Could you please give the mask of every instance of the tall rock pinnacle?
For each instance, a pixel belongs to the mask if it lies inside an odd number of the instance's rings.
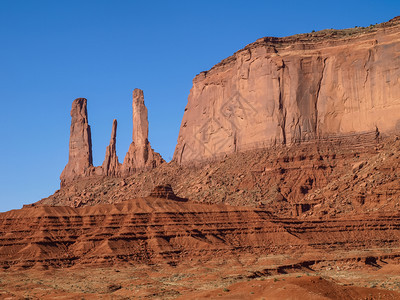
[[[88,123],[87,106],[87,99],[83,98],[76,99],[72,102],[69,153],[69,160],[60,177],[62,187],[77,178],[93,176],[112,176],[117,177],[124,176],[128,176],[134,173],[138,170],[147,169],[151,169],[165,162],[161,156],[152,149],[148,140],[148,128],[147,109],[144,104],[143,90],[135,89],[133,93],[133,101],[132,105],[133,111],[133,127],[132,142],[126,155],[122,165],[118,162],[118,157],[116,153],[116,140],[117,120],[113,120],[112,130],[110,143],[107,147],[104,161],[101,166],[94,167],[92,161],[92,152],[91,131]]]
[[[160,164],[164,161],[161,156],[152,149],[148,140],[148,117],[147,109],[144,103],[144,98],[143,91],[139,89],[135,89],[133,92],[133,100],[132,104],[133,114],[133,131],[132,140],[133,140],[125,157],[123,165],[123,172],[125,175],[133,173],[136,169],[153,168]]]
[[[143,91],[139,89],[135,89],[133,92],[133,100],[132,104],[133,116],[133,131],[132,138],[133,142],[136,146],[136,163],[137,167],[144,167],[148,159],[148,143],[148,112],[146,107],[144,103],[144,96]]]
[[[117,120],[115,119],[113,120],[111,137],[109,146],[107,146],[106,151],[105,159],[102,165],[103,173],[104,175],[111,176],[118,176],[119,174],[120,163],[118,161],[118,157],[116,153],[116,140]]]
[[[83,98],[77,98],[72,102],[70,136],[69,147],[69,160],[60,177],[61,181],[61,186],[65,185],[68,182],[78,177],[85,176],[87,169],[92,166],[92,152],[91,131],[88,123],[87,104],[87,99]]]

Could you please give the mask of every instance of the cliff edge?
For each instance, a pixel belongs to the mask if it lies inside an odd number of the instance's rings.
[[[344,136],[356,133],[374,132],[383,133],[400,130],[400,42],[400,22],[398,17],[388,22],[364,28],[357,28],[341,30],[328,30],[282,38],[267,37],[258,40],[216,65],[210,70],[199,74],[194,79],[181,125],[173,160],[180,164],[211,159],[229,153],[281,144],[287,145],[334,136]]]

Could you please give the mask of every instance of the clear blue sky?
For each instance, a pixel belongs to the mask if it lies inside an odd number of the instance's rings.
[[[1,136],[0,155],[0,211],[18,208],[46,197],[59,188],[59,176],[68,160],[68,149],[71,102],[78,97],[88,98],[89,123],[92,129],[94,164],[99,166],[104,159],[105,149],[109,142],[113,117],[118,119],[117,152],[121,163],[131,141],[132,126],[131,117],[131,96],[134,88],[143,88],[149,113],[149,139],[153,148],[169,161],[172,157],[193,77],[262,36],[284,36],[329,28],[347,28],[356,26],[365,26],[386,21],[400,14],[400,1],[250,1],[221,0],[183,1],[167,1],[37,0],[0,0],[0,97],[1,105],[0,132]]]

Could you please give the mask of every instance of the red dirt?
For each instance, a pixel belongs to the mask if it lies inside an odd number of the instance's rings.
[[[399,299],[400,217],[398,210],[400,198],[400,173],[399,139],[392,137],[378,144],[369,140],[343,145],[333,142],[267,150],[255,150],[226,157],[222,161],[182,168],[169,163],[151,171],[124,178],[86,178],[65,187],[50,197],[34,205],[0,214],[0,297],[47,299],[59,297],[93,299],[157,298],[162,299],[201,299],[205,297],[233,299],[272,299],[276,298],[309,299]],[[154,187],[161,184],[149,197],[137,197],[140,193],[148,195]],[[172,185],[179,197],[174,195],[168,184]],[[72,206],[46,206],[45,203],[55,205],[68,204]]]
[[[400,293],[391,291],[361,287],[343,286],[332,280],[328,280],[319,276],[299,276],[295,277],[291,277],[272,280],[241,282],[231,285],[226,288],[203,292],[190,294],[177,298],[178,299],[262,299],[280,300],[283,299],[308,299],[312,300],[333,299],[341,300],[344,299],[396,299],[400,298]]]

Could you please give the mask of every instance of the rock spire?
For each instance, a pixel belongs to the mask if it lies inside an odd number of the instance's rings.
[[[123,165],[123,173],[127,175],[131,174],[138,169],[154,168],[164,162],[160,154],[157,153],[152,149],[148,140],[148,117],[147,109],[144,103],[144,96],[143,91],[139,89],[135,89],[133,92],[133,100],[132,104],[133,114],[133,127],[132,142],[125,157]]]
[[[103,174],[109,176],[115,176],[119,175],[120,164],[118,161],[118,157],[116,153],[116,140],[117,120],[115,119],[113,120],[111,137],[109,146],[107,146],[106,151],[105,157],[104,161],[102,165]]]
[[[71,112],[70,143],[69,144],[69,160],[60,177],[62,187],[79,177],[96,176],[128,176],[142,169],[151,169],[165,162],[161,156],[152,149],[148,140],[148,128],[147,109],[144,103],[144,98],[143,91],[136,88],[133,92],[133,101],[132,105],[133,111],[133,127],[132,142],[126,155],[122,165],[118,162],[118,157],[116,153],[116,142],[117,120],[113,120],[112,130],[110,143],[107,147],[104,161],[101,166],[94,167],[92,161],[92,147],[90,127],[88,123],[87,102],[86,98],[79,98],[73,101]]]
[[[69,150],[69,160],[60,177],[62,186],[67,182],[71,181],[75,178],[85,176],[88,168],[92,167],[92,152],[91,131],[88,123],[87,104],[87,99],[83,98],[77,98],[72,102]]]

